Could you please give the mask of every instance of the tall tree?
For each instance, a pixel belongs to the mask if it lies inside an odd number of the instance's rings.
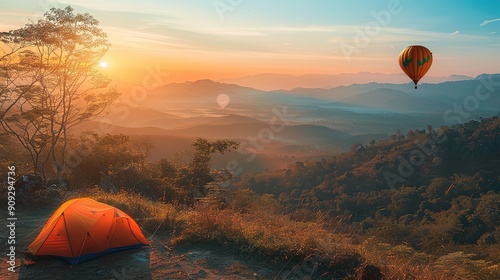
[[[116,88],[110,86],[110,80],[99,71],[98,63],[110,46],[105,33],[98,27],[99,22],[88,14],[73,14],[73,8],[69,6],[63,9],[51,8],[37,23],[28,23],[23,28],[0,33],[1,48],[0,59],[0,123],[5,130],[13,134],[30,155],[34,172],[40,174],[46,179],[46,169],[48,164],[53,164],[56,169],[57,178],[61,179],[65,165],[68,130],[73,126],[99,114],[119,96]]]
[[[223,154],[239,148],[239,142],[225,139],[223,140],[210,141],[202,138],[197,138],[193,144],[195,151],[190,163],[186,166],[178,170],[177,179],[179,185],[185,188],[194,196],[194,192],[198,192],[204,194],[206,185],[219,179],[222,181],[229,179],[231,175],[227,170],[221,172],[212,170],[210,163],[212,158],[212,155],[218,153]]]

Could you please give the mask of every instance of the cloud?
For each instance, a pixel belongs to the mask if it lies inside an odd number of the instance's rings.
[[[332,32],[339,31],[339,27],[343,27],[341,26],[330,26],[326,25],[324,26],[276,26],[258,27],[258,29],[263,31],[284,32],[315,32],[319,33],[326,32]]]
[[[161,34],[149,32],[145,32],[138,30],[133,30],[129,28],[124,28],[107,26],[102,28],[108,33],[110,39],[116,39],[112,41],[119,43],[117,45],[126,46],[129,48],[149,50],[152,47],[168,47],[175,48],[188,49],[191,47],[189,45],[182,42],[177,38],[173,36],[169,36]]]
[[[493,22],[500,21],[500,18],[496,18],[498,19],[487,20],[483,21],[480,25],[480,26],[484,26],[488,24]]]
[[[456,30],[458,31],[455,31],[449,34],[451,35],[455,35],[460,34],[460,31]]]
[[[49,2],[52,2],[61,6],[65,5],[78,6],[82,7],[96,11],[111,12],[121,12],[138,13],[156,15],[168,15],[173,13],[167,9],[159,8],[158,5],[160,3],[149,3],[153,1],[142,1],[139,7],[136,2],[129,0],[110,0],[106,1],[96,0],[49,0]]]

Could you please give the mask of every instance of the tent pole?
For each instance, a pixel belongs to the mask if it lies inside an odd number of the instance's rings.
[[[83,250],[83,248],[85,244],[86,240],[89,235],[89,232],[87,232],[84,240],[81,247],[77,260],[76,264],[78,264],[81,254]]]

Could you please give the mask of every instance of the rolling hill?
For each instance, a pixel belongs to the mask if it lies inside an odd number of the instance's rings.
[[[498,75],[481,75],[471,80],[452,81],[436,84],[422,84],[417,91],[409,84],[382,84],[378,83],[356,84],[325,89],[317,88],[298,88],[291,90],[264,91],[232,84],[228,84],[206,80],[192,82],[168,84],[150,91],[144,99],[132,104],[121,103],[112,105],[107,115],[79,126],[73,131],[91,130],[102,133],[125,134],[135,137],[148,136],[156,136],[164,140],[157,140],[158,150],[168,151],[169,137],[185,137],[187,142],[197,137],[212,139],[220,139],[225,138],[249,142],[260,137],[267,143],[266,149],[257,152],[265,154],[298,156],[324,154],[332,154],[348,150],[353,143],[368,144],[371,139],[377,140],[398,133],[405,135],[409,129],[424,129],[428,126],[453,125],[443,118],[443,113],[454,109],[457,104],[462,105],[473,98],[478,87],[490,90],[487,100],[478,100],[478,106],[460,121],[475,119],[479,116],[486,117],[497,113],[500,105],[500,89]],[[275,131],[269,130],[272,123],[284,117],[288,126],[283,130]],[[223,93],[230,96],[230,102],[223,110],[217,103],[217,96]],[[104,120],[111,124],[111,129],[102,129]]]
[[[282,89],[289,90],[296,88],[330,88],[342,86],[346,86],[357,83],[367,83],[377,81],[380,83],[408,83],[408,78],[403,74],[390,74],[363,72],[357,73],[345,73],[333,75],[312,74],[300,75],[296,75],[276,74],[270,73],[247,76],[236,78],[221,79],[220,82],[237,84],[269,91]],[[451,75],[447,77],[438,77],[426,76],[422,81],[428,83],[439,83],[445,81],[455,81],[472,79],[474,78],[462,75]]]
[[[395,112],[402,112],[409,113],[416,112],[427,113],[442,112],[447,109],[446,105],[434,100],[425,97],[417,96],[412,96],[400,90],[397,90],[385,88],[380,88],[368,92],[360,93],[342,100],[342,102],[347,104],[380,109]]]

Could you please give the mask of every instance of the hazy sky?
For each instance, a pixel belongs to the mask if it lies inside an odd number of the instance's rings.
[[[449,0],[436,1],[424,0],[346,1],[324,0],[146,0],[139,1],[124,0],[20,0],[0,2],[0,32],[22,27],[29,19],[39,19],[45,11],[52,7],[62,8],[69,4],[79,13],[88,12],[101,22],[101,26],[108,34],[112,47],[104,59],[109,65],[107,71],[118,76],[133,76],[147,69],[160,68],[171,73],[174,80],[233,77],[262,73],[283,73],[296,74],[317,73],[326,74],[366,72],[400,73],[397,55],[406,46],[416,44],[426,45],[434,54],[434,63],[427,75],[444,76],[452,74],[463,74],[474,76],[483,73],[500,72],[500,0],[487,1]]]

